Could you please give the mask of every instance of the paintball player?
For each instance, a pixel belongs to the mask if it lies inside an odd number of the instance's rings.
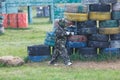
[[[51,58],[50,64],[54,64],[55,66],[55,63],[57,60],[60,55],[62,59],[63,59],[64,63],[64,64],[69,66],[72,65],[72,64],[69,57],[68,52],[65,46],[66,44],[66,42],[68,34],[67,34],[65,29],[66,25],[66,20],[62,19],[58,20],[60,21],[57,20],[58,25],[55,30],[56,39],[55,40],[55,46],[54,51],[52,55],[52,60]]]

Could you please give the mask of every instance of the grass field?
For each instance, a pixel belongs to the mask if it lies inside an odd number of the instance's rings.
[[[20,67],[0,67],[0,80],[120,80],[120,73],[119,69],[110,68],[106,69],[102,68],[93,68],[74,66],[74,65],[70,67],[66,66],[65,67],[62,63],[60,66],[52,66],[48,65],[47,61],[39,63],[27,63]],[[27,46],[30,45],[39,44],[43,44],[46,33],[46,32],[51,30],[52,28],[52,24],[50,23],[49,22],[48,18],[34,18],[33,23],[34,24],[29,25],[29,28],[27,29],[6,29],[4,35],[0,35],[0,56],[10,55],[17,56],[18,56],[24,59],[27,55]],[[92,64],[88,64],[89,66]]]

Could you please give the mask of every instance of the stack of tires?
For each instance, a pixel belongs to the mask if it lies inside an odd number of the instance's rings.
[[[95,4],[90,4],[89,7],[89,19],[91,20],[95,20],[97,24],[96,25],[98,30],[96,34],[89,35],[88,39],[89,37],[88,46],[90,47],[98,49],[101,48],[99,49],[104,48],[110,47],[109,46],[109,41],[108,43],[109,39],[109,36],[106,34],[102,34],[102,33],[101,29],[105,30],[107,27],[104,27],[104,28],[100,26],[100,22],[103,22],[111,19],[111,5],[109,4],[103,3],[105,4],[101,3],[97,3]],[[96,51],[97,53],[96,54],[100,52]],[[109,28],[109,25],[107,25],[108,26]],[[100,2],[102,2],[101,0]]]
[[[115,56],[113,55],[119,56],[120,52],[120,48],[119,44],[120,44],[118,36],[119,36],[120,30],[120,26],[119,28],[120,24],[119,26],[120,13],[119,15],[120,7],[119,3],[120,4],[119,2],[116,1],[118,0],[100,0],[101,3],[105,3],[110,4],[112,8],[111,9],[111,20],[100,21],[99,24],[99,33],[107,35],[109,35],[109,47],[105,48],[100,48],[100,53],[104,54],[105,55],[110,55],[110,57]]]
[[[93,57],[98,55],[96,54],[104,54],[109,53],[107,54],[113,53],[117,53],[117,55],[120,54],[120,20],[120,3],[115,0],[83,0],[83,5],[78,4],[76,5],[66,5],[65,11],[64,15],[67,20],[73,21],[75,26],[76,26],[77,30],[76,32],[77,34],[73,36],[72,36],[73,41],[71,41],[71,37],[69,40],[68,38],[68,43],[69,47],[76,48],[78,48],[80,55],[84,56],[85,57]],[[81,36],[82,35],[86,36],[86,39],[88,40],[84,41],[88,44],[86,46],[82,47],[80,45],[82,44],[74,45],[70,43],[76,41],[76,35],[77,35]],[[80,47],[76,47],[79,46],[80,46]]]
[[[85,29],[89,29],[84,27],[79,27],[79,32],[78,29],[77,25],[75,25],[76,29],[77,30],[73,30],[71,27],[71,30],[68,31],[72,32],[72,30],[76,32],[73,32],[76,34],[72,36],[71,36],[68,38],[67,47],[69,50],[67,51],[71,54],[77,51],[78,52],[80,48],[84,48],[87,47],[87,36],[85,35],[90,33],[85,31],[87,30]],[[80,24],[77,22],[83,22],[88,20],[88,6],[86,5],[81,5],[83,4],[79,5],[77,4],[71,5],[69,4],[65,6],[65,13],[64,14],[66,19],[74,22],[74,24]],[[74,51],[72,53],[69,51]],[[70,30],[70,27],[68,27],[69,28]],[[87,33],[85,34],[83,33]],[[73,50],[70,50],[71,49]]]
[[[32,46],[28,46],[27,49],[28,53],[28,57],[29,61],[34,62],[39,62],[49,58],[50,56],[50,50],[49,46],[45,45],[30,45]]]

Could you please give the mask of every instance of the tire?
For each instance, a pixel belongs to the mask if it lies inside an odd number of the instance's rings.
[[[45,45],[32,45],[34,46],[29,46],[27,47],[28,55],[31,56],[43,56],[50,55],[50,50],[49,46]]]
[[[77,22],[77,27],[80,28],[89,28],[96,27],[96,21],[94,20],[87,20],[89,21],[81,22]]]
[[[92,4],[99,3],[99,0],[82,0],[82,2],[80,3],[85,4]]]
[[[45,39],[44,44],[50,46],[55,46],[55,40],[49,39]]]
[[[112,14],[112,19],[116,20],[120,20],[120,11],[113,11]]]
[[[99,31],[98,30],[97,28],[81,28],[79,29],[78,30],[78,34],[81,35],[94,34],[95,34]]]
[[[89,47],[100,48],[105,48],[109,47],[109,42],[105,42],[95,41],[89,41],[88,44]]]
[[[70,48],[75,48],[86,47],[87,45],[87,43],[85,42],[73,42],[69,41],[68,43],[67,41],[67,47]]]
[[[100,28],[111,28],[118,27],[119,26],[119,22],[116,20],[108,20],[106,21],[100,21],[99,24]]]
[[[115,35],[110,35],[110,39],[113,40],[120,40],[120,34],[113,34]]]
[[[113,48],[120,48],[120,40],[111,40],[110,43],[110,47]]]
[[[113,4],[113,11],[120,11],[120,2],[116,2],[118,3]]]
[[[90,12],[89,15],[89,19],[92,20],[100,20],[98,21],[105,20],[110,20],[111,18],[111,13],[109,12]]]
[[[100,53],[103,54],[120,54],[120,49],[118,48],[102,48],[101,50],[100,48]]]
[[[87,38],[89,39],[87,40],[94,41],[108,41],[109,40],[109,36],[102,34],[93,34]]]
[[[119,34],[120,33],[120,29],[118,28],[99,28],[99,33],[102,34]]]
[[[103,4],[112,3],[116,3],[118,1],[116,0],[99,0],[99,2]]]
[[[87,48],[79,48],[79,51],[78,51],[80,55],[84,56],[82,57],[90,58],[98,56],[97,55],[97,49],[95,48],[85,47]]]
[[[72,21],[87,21],[88,19],[88,13],[64,13],[65,20],[66,19]]]
[[[87,13],[88,11],[88,6],[86,5],[82,5],[72,4],[74,5],[68,4],[69,5],[66,4],[65,8],[65,12],[72,13]]]
[[[94,12],[110,12],[110,5],[108,4],[90,4],[89,7],[89,11]]]
[[[70,36],[68,39],[69,41],[78,42],[86,42],[87,41],[87,37],[83,35],[72,35],[74,36]]]
[[[55,37],[55,33],[53,32],[47,32],[47,34],[46,35],[50,37]]]

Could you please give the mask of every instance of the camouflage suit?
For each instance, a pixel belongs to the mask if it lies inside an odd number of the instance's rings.
[[[58,57],[61,56],[63,60],[66,65],[70,62],[70,59],[68,55],[68,52],[65,46],[66,44],[67,37],[65,29],[64,30],[65,25],[58,24],[60,25],[60,26],[56,28],[55,32],[56,36],[55,45],[54,51],[52,55],[52,60],[51,58],[50,64],[54,64]]]

